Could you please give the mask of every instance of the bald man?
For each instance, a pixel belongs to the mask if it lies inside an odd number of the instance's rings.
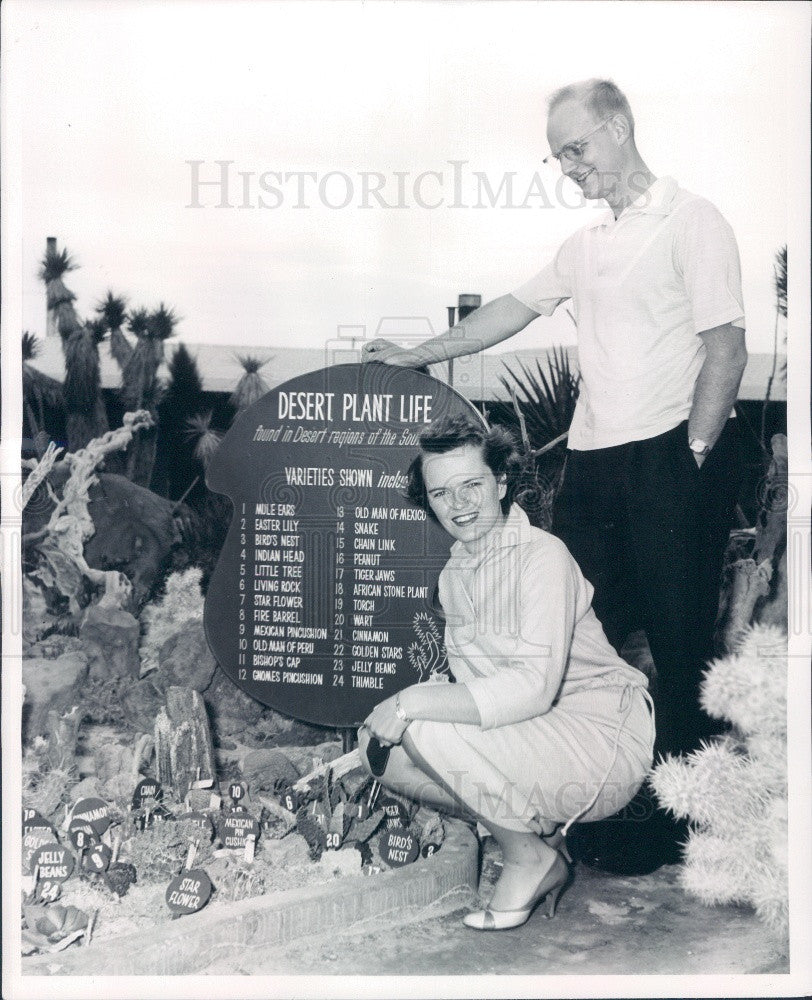
[[[671,177],[655,177],[636,146],[633,114],[625,96],[611,80],[589,80],[562,88],[550,98],[547,128],[550,155],[588,200],[604,200],[609,208],[573,234],[535,276],[511,293],[489,302],[443,334],[406,351],[380,339],[366,345],[363,359],[414,368],[479,351],[508,339],[541,315],[550,316],[561,303],[571,301],[577,329],[581,389],[569,435],[565,471],[553,512],[553,531],[565,542],[595,590],[593,605],[610,641],[619,651],[632,630],[645,629],[656,668],[654,691],[659,754],[689,752],[718,729],[699,707],[699,686],[704,665],[711,656],[722,561],[735,507],[739,473],[733,408],[747,359],[738,250],[732,229],[710,201],[681,189]],[[625,816],[580,828],[582,858],[610,871],[635,874],[677,861],[685,827],[656,810],[651,797],[638,799]]]

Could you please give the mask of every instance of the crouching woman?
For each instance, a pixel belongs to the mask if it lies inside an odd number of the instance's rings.
[[[651,765],[654,724],[644,675],[617,657],[591,607],[592,589],[561,540],[531,525],[524,511],[513,500],[520,465],[509,434],[457,417],[434,424],[421,435],[419,453],[409,470],[409,498],[428,512],[455,540],[439,579],[439,597],[446,620],[445,643],[454,684],[434,682],[415,684],[376,705],[360,729],[359,744],[365,761],[371,736],[391,748],[380,781],[389,788],[431,806],[479,822],[501,846],[504,867],[487,909],[466,915],[465,925],[484,931],[522,925],[541,901],[550,918],[570,876],[564,837],[571,822],[606,818],[626,806],[642,783]]]

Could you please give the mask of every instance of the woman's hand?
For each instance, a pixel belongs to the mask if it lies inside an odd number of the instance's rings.
[[[382,744],[389,745],[400,743],[404,733],[409,724],[398,717],[395,710],[396,698],[391,697],[376,705],[363,724],[373,736],[377,737]]]
[[[413,351],[400,347],[389,341],[378,338],[363,345],[361,357],[361,362],[368,362],[374,361],[389,364],[394,366],[411,367],[419,366],[422,362],[416,357]]]

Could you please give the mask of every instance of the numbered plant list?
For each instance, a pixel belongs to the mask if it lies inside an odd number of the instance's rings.
[[[418,433],[438,417],[461,412],[480,420],[472,405],[445,384],[413,370],[372,364],[337,366],[304,375],[273,389],[238,418],[223,440],[207,471],[208,487],[231,498],[234,508],[229,532],[207,592],[204,620],[208,642],[221,668],[242,690],[270,707],[299,720],[331,726],[358,726],[375,704],[406,686],[447,673],[441,612],[436,600],[437,578],[449,555],[450,539],[432,519],[405,499],[408,467],[417,454]]]

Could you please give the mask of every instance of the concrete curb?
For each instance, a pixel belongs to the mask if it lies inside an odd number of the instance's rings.
[[[228,947],[284,945],[290,941],[351,928],[395,913],[407,918],[444,896],[466,889],[476,890],[478,875],[478,844],[470,829],[461,823],[446,821],[447,837],[440,851],[428,858],[378,875],[346,878],[324,885],[245,900],[180,918],[147,933],[139,932],[69,951],[23,959],[22,975],[174,975],[193,974]]]

